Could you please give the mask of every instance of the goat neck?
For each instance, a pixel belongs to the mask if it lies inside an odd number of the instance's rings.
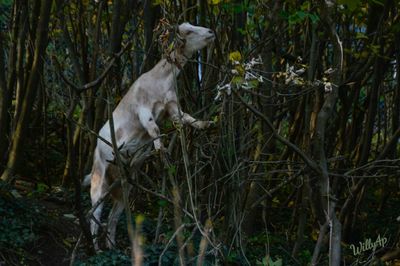
[[[165,78],[169,76],[171,77],[175,77],[176,78],[188,60],[188,57],[176,51],[173,51],[167,56],[158,62],[158,63],[151,71],[152,75],[156,76],[160,78]]]
[[[178,69],[178,71],[182,69],[188,60],[191,56],[192,55],[187,55],[182,52],[183,51],[177,50],[173,50],[175,51],[172,51],[167,59],[168,62],[174,64]]]

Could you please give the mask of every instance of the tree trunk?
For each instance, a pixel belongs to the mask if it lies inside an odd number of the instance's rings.
[[[15,85],[16,79],[16,72],[15,68],[16,64],[17,48],[18,39],[19,19],[21,14],[20,9],[16,2],[14,2],[13,9],[11,17],[12,24],[11,29],[11,42],[8,55],[8,63],[7,67],[8,73],[5,72],[6,69],[4,65],[2,67],[0,70],[2,76],[0,80],[2,83],[0,84],[1,88],[0,95],[1,108],[0,113],[1,117],[0,118],[0,152],[0,161],[1,165],[5,165],[7,158],[7,152],[11,136],[10,135],[10,128],[11,116],[10,112],[12,104],[12,91]],[[1,64],[5,63],[5,60],[3,51],[4,47],[0,47],[0,56]],[[0,41],[0,45],[3,46],[2,40],[5,35],[0,32],[1,36]]]
[[[143,20],[144,27],[145,49],[145,55],[140,69],[140,73],[143,73],[151,69],[159,58],[157,54],[157,42],[153,42],[153,31],[155,27],[157,19],[159,18],[160,11],[160,7],[153,5],[152,0],[144,0],[144,22]]]
[[[5,153],[8,147],[9,130],[10,116],[9,112],[11,107],[11,101],[10,92],[8,86],[7,86],[4,63],[3,42],[2,34],[0,31],[0,90],[0,164],[2,165],[3,160],[5,156]]]
[[[52,0],[41,0],[40,18],[36,32],[34,56],[33,62],[26,88],[25,96],[23,100],[21,112],[20,116],[16,124],[16,127],[6,168],[1,177],[1,180],[8,181],[13,177],[22,158],[22,150],[24,142],[28,132],[29,120],[39,83],[43,68],[43,60],[45,56],[45,52],[47,45],[48,30]]]

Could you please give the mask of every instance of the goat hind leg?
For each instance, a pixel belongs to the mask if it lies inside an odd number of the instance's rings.
[[[98,233],[99,226],[101,219],[101,215],[103,207],[103,203],[102,201],[99,205],[98,202],[103,196],[105,192],[104,190],[105,186],[105,184],[104,175],[102,175],[95,171],[93,174],[91,182],[91,188],[90,193],[92,206],[98,205],[94,211],[93,212],[93,216],[90,221],[91,231],[92,236],[95,250],[97,251],[99,250],[98,239],[97,233]]]
[[[116,229],[120,215],[124,209],[124,205],[122,201],[120,200],[115,200],[108,219],[108,226],[107,230],[108,234],[107,241],[107,246],[110,250],[111,249],[115,246],[115,241]]]

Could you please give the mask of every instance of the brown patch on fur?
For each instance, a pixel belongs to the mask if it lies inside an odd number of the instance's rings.
[[[122,128],[118,128],[115,133],[115,138],[117,139],[121,139],[123,136],[123,129]]]
[[[119,173],[118,166],[114,164],[110,164],[106,172],[106,176],[108,184],[110,185],[115,181],[120,178]],[[112,198],[116,200],[122,200],[122,190],[120,185],[112,189],[111,194]]]

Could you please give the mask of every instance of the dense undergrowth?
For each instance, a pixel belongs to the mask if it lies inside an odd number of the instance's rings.
[[[0,192],[0,265],[68,265],[79,234],[79,226],[71,213],[73,208],[71,193],[64,193],[60,205],[53,204],[49,205],[49,199],[54,201],[54,193],[50,191],[35,190],[22,196],[14,187],[1,182]],[[290,254],[290,246],[291,236],[285,235],[285,229],[289,224],[290,208],[274,207],[275,211],[280,213],[266,226],[270,231],[258,230],[251,236],[247,237],[245,246],[247,257],[243,257],[240,250],[229,250],[229,246],[220,246],[220,254],[207,253],[203,265],[244,265],[248,262],[252,265],[307,265],[311,259],[313,246],[316,240],[317,232],[312,232],[304,238],[304,248],[295,260]],[[173,225],[162,224],[161,233],[158,240],[154,240],[157,216],[154,210],[148,209],[148,211],[138,210],[133,218],[145,217],[140,234],[143,243],[144,265],[158,265],[160,259],[162,265],[179,265],[177,245],[175,241],[169,241],[174,233]],[[78,247],[75,259],[74,265],[86,266],[91,265],[131,265],[129,238],[126,231],[126,220],[123,214],[118,224],[116,249],[103,251],[93,256],[86,255],[84,245]],[[354,241],[371,237],[371,231],[387,239],[391,243],[396,236],[392,233],[397,231],[396,214],[398,210],[398,202],[391,200],[385,204],[392,207],[381,209],[378,214],[369,216],[369,222],[365,221],[359,225],[358,235],[353,236]],[[187,265],[196,265],[201,235],[194,226],[185,232],[193,232],[184,236],[189,240],[185,244],[192,253],[187,256]],[[369,253],[355,257],[349,246],[343,243],[342,247],[345,259],[351,263],[368,262]],[[378,207],[374,197],[368,197],[367,203],[360,213],[365,216],[369,209],[373,209]],[[88,192],[84,192],[85,205],[89,208]],[[327,265],[328,260],[321,260],[319,265]],[[110,206],[107,202],[105,210],[106,214]],[[273,254],[272,258],[266,257],[265,254]],[[373,265],[385,265],[376,261]],[[312,230],[311,226],[307,225],[308,230]],[[375,192],[375,196],[379,196],[379,192]],[[382,222],[385,221],[384,228]]]

